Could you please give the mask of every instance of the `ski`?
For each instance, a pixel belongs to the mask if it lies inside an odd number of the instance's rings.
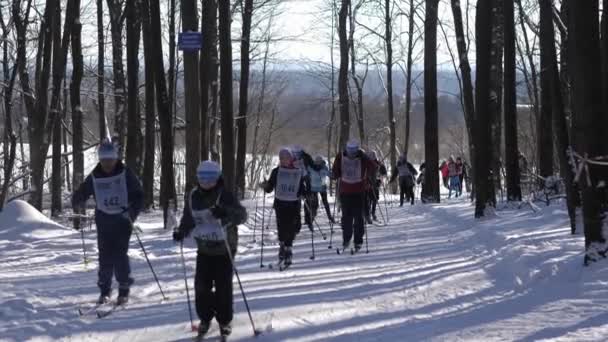
[[[284,263],[279,267],[279,271],[282,272],[288,269],[292,264],[293,263]]]
[[[78,310],[79,316],[86,316],[93,313],[94,312],[103,306],[108,304],[110,303],[95,303],[94,305],[87,307],[79,307]]]
[[[110,309],[106,310],[96,310],[98,320],[109,316],[118,310],[124,309],[126,308],[126,304],[122,304],[122,305],[115,303],[117,302],[112,302],[112,306]]]

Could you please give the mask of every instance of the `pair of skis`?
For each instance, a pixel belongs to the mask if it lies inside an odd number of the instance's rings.
[[[113,313],[122,309],[126,308],[126,304],[119,304],[114,301],[104,303],[97,303],[91,307],[87,308],[82,308],[82,307],[78,309],[79,316],[83,317],[85,316],[92,315],[94,312],[98,320],[109,316]]]
[[[336,250],[337,254],[340,255],[345,254],[346,250],[350,248],[350,254],[353,255],[358,254],[361,250],[362,249],[361,247],[357,248],[352,248],[348,246],[340,248],[338,248]]]

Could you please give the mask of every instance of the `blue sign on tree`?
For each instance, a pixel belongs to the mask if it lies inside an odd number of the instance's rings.
[[[178,48],[183,51],[190,52],[199,51],[202,47],[202,32],[181,32],[178,37]]]

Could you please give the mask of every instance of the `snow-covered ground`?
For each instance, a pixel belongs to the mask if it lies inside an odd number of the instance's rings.
[[[256,243],[252,242],[255,205],[250,200],[246,202],[251,214],[251,221],[242,227],[237,264],[255,321],[264,334],[254,340],[242,299],[235,281],[235,319],[232,340],[245,341],[526,341],[547,340],[570,341],[606,341],[608,337],[608,263],[601,262],[586,268],[582,267],[583,237],[570,235],[564,204],[555,204],[535,212],[526,208],[498,210],[496,216],[479,221],[473,219],[473,207],[465,199],[452,199],[436,205],[394,206],[388,208],[390,224],[369,226],[369,254],[339,255],[316,233],[316,260],[311,260],[310,233],[304,228],[296,243],[294,265],[285,272],[260,267],[260,207]],[[0,341],[49,340],[86,341],[190,341],[187,304],[178,247],[171,241],[170,232],[162,230],[160,213],[144,214],[138,222],[144,232],[141,236],[169,301],[163,301],[134,236],[130,253],[134,277],[133,298],[128,308],[103,319],[78,317],[77,307],[97,299],[95,231],[86,231],[86,248],[92,263],[83,264],[80,234],[50,222],[21,206],[9,206],[0,216]],[[277,252],[275,227],[273,217],[268,231],[264,263],[275,261]],[[192,290],[196,250],[191,243],[186,250],[190,286]],[[329,236],[329,224],[322,212],[318,222]],[[15,212],[33,218],[28,222],[14,220]],[[338,229],[333,245],[342,243]],[[270,197],[266,202],[266,215],[270,214]],[[215,324],[210,336],[218,336]]]

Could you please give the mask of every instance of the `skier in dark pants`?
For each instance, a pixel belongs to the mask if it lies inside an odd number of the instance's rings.
[[[302,171],[302,177],[306,184],[308,189],[310,188],[310,177],[309,168],[315,167],[314,161],[310,155],[299,145],[295,145],[291,150],[293,158],[293,165]],[[311,194],[304,197],[304,220],[310,231],[313,231],[312,209],[314,205],[314,200],[311,196]],[[301,227],[301,222],[297,228],[296,234],[300,233]]]
[[[261,183],[260,187],[267,193],[275,192],[274,208],[276,215],[276,220],[280,246],[279,253],[279,262],[286,266],[291,265],[293,253],[292,250],[293,243],[301,225],[301,198],[307,194],[307,190],[302,171],[294,166],[294,159],[290,150],[286,149],[282,149],[279,154],[280,165],[271,171],[270,179]]]
[[[133,227],[132,223],[136,220],[143,206],[143,192],[139,181],[133,172],[123,165],[118,156],[117,148],[110,141],[103,141],[98,150],[99,163],[72,196],[72,206],[75,212],[83,209],[88,198],[94,196],[96,203],[95,220],[97,228],[97,234],[99,257],[98,286],[100,290],[98,304],[109,303],[112,290],[112,278],[114,275],[119,285],[119,292],[116,304],[120,305],[127,304],[130,288],[134,281],[130,275],[131,271],[128,253],[130,239]]]
[[[343,250],[349,247],[354,231],[354,237],[355,251],[360,250],[363,242],[364,231],[365,195],[367,187],[368,178],[373,169],[374,165],[360,148],[358,142],[352,141],[347,144],[345,151],[337,156],[334,162],[333,169],[333,178],[340,179],[339,192],[342,209]]]
[[[213,318],[215,317],[220,327],[220,332],[222,336],[230,335],[233,316],[233,270],[232,261],[226,247],[226,239],[230,248],[232,256],[236,255],[238,244],[238,225],[244,223],[247,218],[247,212],[234,195],[224,185],[219,164],[212,161],[202,161],[197,170],[198,186],[192,189],[186,196],[183,214],[179,228],[174,233],[172,238],[176,241],[182,241],[187,236],[192,236],[196,242],[198,247],[195,282],[195,294],[196,310],[200,319],[199,336],[204,336],[208,331]]]
[[[372,171],[370,174],[369,179],[371,186],[368,191],[366,196],[367,198],[368,213],[370,213],[373,220],[377,222],[376,210],[377,206],[380,196],[380,187],[382,183],[382,179],[380,178],[387,176],[387,171],[386,167],[382,162],[377,159],[377,155],[375,151],[370,151],[368,157],[372,162],[374,166]],[[371,224],[372,223],[368,216],[368,223]]]
[[[329,175],[329,170],[325,161],[322,156],[316,156],[315,159],[314,165],[308,168],[308,173],[310,177],[310,194],[308,197],[311,204],[310,208],[305,208],[305,212],[307,220],[309,215],[313,220],[316,218],[319,206],[319,194],[325,209],[329,222],[335,223],[334,219],[332,215],[327,195],[327,183]]]
[[[390,182],[391,183],[395,181],[397,177],[399,177],[400,195],[400,206],[402,207],[404,204],[404,196],[413,206],[415,198],[414,193],[415,178],[418,173],[411,163],[407,162],[407,156],[403,153],[394,169],[393,167],[393,173]]]

